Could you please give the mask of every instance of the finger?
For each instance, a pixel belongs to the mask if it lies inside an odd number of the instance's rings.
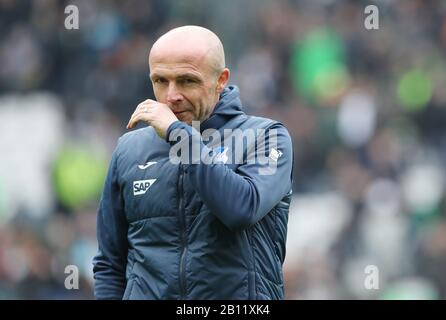
[[[127,129],[132,129],[140,120],[140,116],[141,112],[135,112],[130,119],[127,125]]]
[[[149,111],[143,110],[138,110],[139,111],[135,111],[128,123],[126,128],[131,129],[136,126],[136,124],[140,121],[146,121],[148,120],[147,117],[149,113]]]
[[[158,102],[152,99],[148,99],[144,100],[141,104],[149,104],[158,103]]]
[[[134,117],[129,121],[129,123],[127,125],[127,129],[133,129],[139,120],[138,118]]]
[[[134,111],[141,109],[147,108],[147,109],[151,107],[154,103],[156,103],[158,102],[151,99],[146,99],[146,100],[138,104],[136,110]]]
[[[148,112],[152,111],[152,110],[154,106],[155,105],[151,104],[143,102],[144,103],[139,104],[134,113],[139,112],[144,112],[148,113]]]
[[[148,109],[148,104],[144,102],[141,103],[137,105],[139,106],[135,109],[137,110],[141,110]]]
[[[133,114],[129,121],[127,126],[128,126],[129,129],[132,129],[140,120],[140,118],[141,112],[137,112]]]
[[[130,118],[130,119],[141,113],[145,112],[146,110],[142,108],[137,108],[133,113]]]
[[[128,129],[132,128],[136,123],[135,122],[134,118],[141,113],[144,113],[148,111],[148,109],[143,103],[139,103],[141,104],[138,104],[135,110],[131,116],[129,121],[126,127]]]
[[[145,115],[149,114],[152,110],[154,104],[158,103],[157,101],[150,99],[146,99],[146,100],[138,104],[127,125],[126,128],[129,129],[133,128],[137,123],[138,121],[145,120],[140,118],[138,119],[134,118],[141,114],[145,114]]]
[[[134,114],[140,111],[147,109],[146,105],[143,104],[143,103],[139,103],[141,104],[138,104],[137,108],[135,109]]]

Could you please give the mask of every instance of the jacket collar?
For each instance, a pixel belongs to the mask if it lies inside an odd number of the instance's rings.
[[[213,111],[209,118],[204,121],[200,126],[200,131],[202,132],[207,129],[218,129],[231,119],[236,116],[243,114],[241,102],[239,94],[239,90],[237,86],[233,85],[226,87],[220,95],[220,99],[215,106]]]

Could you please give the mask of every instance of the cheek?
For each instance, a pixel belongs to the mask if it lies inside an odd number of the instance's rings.
[[[167,101],[167,96],[165,92],[165,90],[163,90],[160,88],[154,86],[153,89],[154,94],[156,101],[160,102],[161,103],[166,103]]]
[[[185,97],[193,109],[192,112],[194,114],[194,118],[200,118],[206,115],[214,107],[213,102],[214,98],[212,94],[213,93],[212,89],[205,87],[201,87],[194,90],[189,91]]]

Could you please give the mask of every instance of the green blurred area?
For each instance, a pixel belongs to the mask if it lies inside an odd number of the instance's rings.
[[[335,32],[325,29],[318,29],[309,33],[301,42],[294,45],[291,64],[291,76],[295,90],[304,97],[311,101],[325,100],[336,97],[346,89],[348,82],[348,74],[345,62],[345,53],[344,44],[341,37]]]
[[[56,160],[54,170],[54,183],[57,195],[61,203],[65,206],[71,209],[79,209],[98,199],[101,193],[108,165],[106,157],[99,152],[85,146],[73,145],[63,147]]]
[[[397,95],[398,100],[402,108],[407,111],[419,111],[425,108],[430,100],[432,96],[433,86],[431,79],[424,72],[420,70],[415,69],[407,72],[402,75],[398,82]]]

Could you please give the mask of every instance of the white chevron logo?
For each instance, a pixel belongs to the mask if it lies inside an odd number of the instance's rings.
[[[155,161],[153,162],[148,162],[144,165],[138,165],[138,168],[142,170],[143,170],[151,166],[152,165],[156,164],[157,162]]]

